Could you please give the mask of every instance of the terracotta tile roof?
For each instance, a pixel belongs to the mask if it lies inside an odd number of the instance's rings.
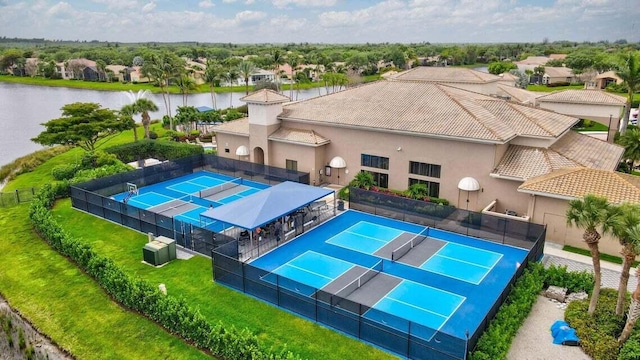
[[[275,91],[267,89],[262,89],[251,93],[241,98],[240,100],[249,103],[280,103],[289,102],[290,98]]]
[[[626,98],[622,96],[609,93],[605,91],[597,90],[570,90],[555,91],[549,94],[541,96],[537,98],[537,102],[555,102],[578,103],[601,104],[610,104],[617,105],[626,103]]]
[[[389,80],[416,81],[443,83],[478,83],[478,84],[495,82],[501,80],[501,77],[491,74],[465,68],[441,67],[430,67],[420,66],[409,70],[401,72],[389,77]]]
[[[635,203],[640,203],[640,177],[632,175],[611,171],[597,169],[581,168],[565,168],[548,174],[533,178],[527,181],[518,188],[519,192],[551,197],[572,199],[581,198],[588,194],[606,197],[610,202],[619,204],[624,202]]]
[[[545,75],[547,75],[550,77],[573,77],[574,75],[572,69],[564,67],[545,67]]]
[[[342,126],[365,127],[396,132],[411,133],[415,135],[464,139],[483,142],[504,143],[517,136],[556,137],[560,135],[575,123],[578,119],[548,111],[508,102],[492,97],[455,88],[447,85],[405,81],[380,81],[336,93],[284,105],[280,118],[293,121],[314,122]]]
[[[286,127],[281,127],[276,131],[268,136],[269,140],[279,141],[292,142],[311,145],[324,145],[330,143],[330,140],[316,133],[315,131],[311,130],[298,129]]]
[[[551,59],[560,59],[562,60],[566,58],[567,56],[567,54],[550,54],[549,57]]]
[[[618,146],[572,131],[570,131],[548,149],[523,146],[511,145],[492,173],[495,177],[505,177],[524,180],[549,173],[555,170],[566,168],[578,168],[585,167],[612,171],[617,168],[624,149]]]
[[[608,170],[616,170],[624,152],[624,148],[618,145],[612,144],[587,135],[584,135],[574,131],[571,131],[554,143],[550,148],[584,167]]]
[[[248,118],[246,117],[244,118],[238,119],[231,121],[222,123],[221,125],[216,126],[214,130],[216,133],[220,133],[238,135],[249,136],[249,125]]]
[[[522,104],[528,104],[535,105],[535,99],[538,97],[547,93],[534,92],[512,86],[508,86],[503,84],[499,84],[497,94],[503,96],[510,96],[511,100]]]
[[[530,56],[525,59],[520,61],[515,62],[515,64],[526,65],[545,65],[550,59],[549,57],[539,56]]]

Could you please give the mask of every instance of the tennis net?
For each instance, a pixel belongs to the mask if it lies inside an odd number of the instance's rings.
[[[362,286],[377,275],[383,270],[383,260],[379,260],[375,265],[370,268],[364,273],[354,280],[352,281],[337,292],[335,294],[332,298],[331,304],[336,305],[341,300],[345,298]]]
[[[392,251],[391,258],[392,261],[397,261],[405,255],[411,250],[418,245],[427,238],[422,233],[428,229],[424,229],[420,234],[418,234],[411,239],[405,243],[401,245]]]
[[[153,208],[153,211],[157,213],[164,213],[185,206],[189,205],[192,201],[192,195],[187,195],[180,198],[158,205]]]
[[[206,198],[226,190],[239,186],[243,184],[243,179],[239,177],[239,178],[234,179],[219,185],[214,186],[203,190],[199,191],[199,198]]]

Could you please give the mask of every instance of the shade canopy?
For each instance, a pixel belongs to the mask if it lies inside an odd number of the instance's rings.
[[[459,181],[458,187],[460,190],[469,191],[478,191],[480,188],[479,182],[475,179],[471,177],[465,177]]]
[[[198,106],[200,107],[196,107],[197,111],[203,113],[201,112],[206,112],[213,111],[214,109],[210,107],[206,106]]]
[[[329,164],[330,167],[335,168],[346,168],[346,162],[343,158],[339,156],[334,156],[336,157],[332,158]]]
[[[206,211],[200,214],[203,217],[223,222],[235,226],[250,230],[263,226],[272,222],[334,192],[335,191],[326,189],[288,181],[263,190],[251,195],[227,204]]]
[[[249,151],[247,147],[243,145],[240,145],[236,150],[236,155],[239,156],[247,156],[249,155]]]

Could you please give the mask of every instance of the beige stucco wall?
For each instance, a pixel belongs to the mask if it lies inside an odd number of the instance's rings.
[[[585,118],[594,120],[606,126],[609,126],[610,115],[611,117],[611,127],[617,131],[619,121],[624,105],[615,105],[583,104],[561,103],[555,102],[539,101],[538,103],[541,108],[551,110],[563,114],[580,118]]]
[[[585,249],[589,249],[582,239],[584,230],[574,226],[570,227],[566,225],[566,213],[568,206],[568,200],[559,199],[530,195],[530,200],[533,205],[532,222],[539,223],[547,225],[546,241],[564,245],[568,245]],[[599,243],[599,250],[603,253],[619,256],[620,248],[618,240],[608,235],[604,235]]]
[[[244,160],[245,161],[249,161],[249,157],[239,157],[235,155],[238,147],[242,145],[249,147],[249,138],[246,136],[228,134],[216,133],[216,139],[218,156],[228,158]],[[230,152],[225,152],[227,148]]]
[[[310,146],[304,146],[291,143],[271,141],[269,154],[270,153],[271,158],[269,160],[270,165],[282,168],[286,168],[286,160],[292,160],[297,161],[298,171],[309,172],[310,174],[310,184],[319,184],[318,162],[317,154],[323,154],[323,149]]]
[[[389,174],[389,188],[397,190],[407,190],[409,177],[440,183],[440,197],[449,200],[452,205],[466,207],[467,193],[456,188],[458,183],[463,177],[471,176],[478,180],[482,188],[479,192],[470,194],[469,210],[480,210],[492,201],[498,199],[501,205],[521,213],[527,212],[528,197],[515,191],[521,183],[507,180],[491,178],[489,175],[506,150],[508,145],[482,144],[411,136],[400,134],[393,134],[355,129],[337,128],[300,123],[284,120],[283,126],[305,129],[312,129],[324,137],[331,139],[331,143],[316,151],[316,162],[298,162],[298,170],[311,173],[313,179],[318,171],[326,165],[335,156],[340,156],[345,159],[347,165],[346,169],[332,169],[330,176],[323,176],[323,180],[335,184],[346,185],[360,171],[364,169],[375,172]],[[410,161],[441,165],[441,178],[432,178],[408,173]],[[272,144],[272,151],[277,151],[272,157],[272,161],[284,164],[284,156],[295,156],[306,159],[310,155],[306,153],[303,146],[299,146],[291,148]],[[364,167],[360,166],[362,154],[376,155],[389,158],[389,170]],[[301,153],[293,155],[285,153],[284,149]]]

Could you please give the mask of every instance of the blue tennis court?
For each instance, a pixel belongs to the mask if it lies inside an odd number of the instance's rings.
[[[252,261],[251,265],[268,272],[263,279],[309,297],[330,293],[332,298],[344,299],[365,306],[363,317],[429,341],[440,333],[463,339],[478,328],[495,302],[499,299],[520,264],[527,256],[527,250],[391,219],[352,210],[348,210],[314,229]],[[336,306],[341,306],[339,299]]]
[[[256,193],[270,186],[264,184],[240,178],[233,178],[229,176],[205,171],[194,173],[137,189],[137,193],[125,192],[115,195],[114,200],[123,201],[130,205],[170,217],[188,223],[215,231],[223,230],[222,224],[215,222],[204,223],[199,215],[211,207],[218,207]]]

